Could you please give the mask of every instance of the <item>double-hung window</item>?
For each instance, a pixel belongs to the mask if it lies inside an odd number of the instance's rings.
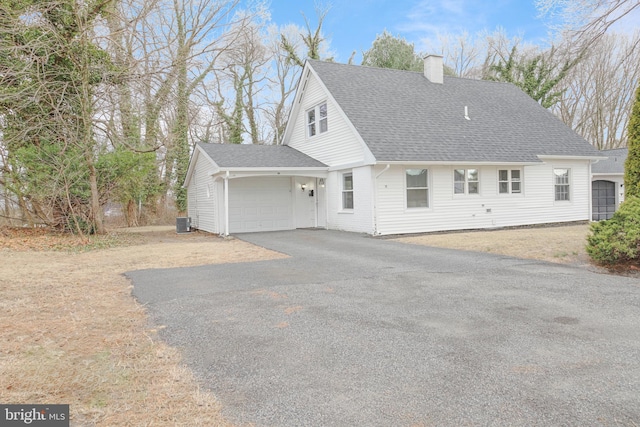
[[[553,169],[554,175],[555,201],[570,201],[570,169]]]
[[[429,207],[428,170],[426,169],[406,169],[406,204],[407,208],[425,208]]]
[[[478,169],[454,169],[454,194],[479,194],[479,173]]]
[[[328,117],[327,104],[326,102],[312,108],[307,111],[307,124],[308,136],[311,137],[328,131]]]
[[[342,175],[342,210],[351,210],[354,208],[353,185],[353,177],[352,173],[346,173]]]
[[[522,171],[519,169],[513,169],[509,170],[505,169],[503,170],[499,170],[498,172],[499,194],[520,194],[522,191]]]

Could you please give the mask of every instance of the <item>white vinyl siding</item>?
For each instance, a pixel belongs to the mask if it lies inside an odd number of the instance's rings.
[[[198,152],[195,167],[187,189],[188,195],[188,205],[187,214],[191,219],[191,226],[196,229],[213,233],[219,233],[216,203],[217,203],[217,187],[218,183],[214,182],[211,176],[213,169],[211,162]]]
[[[296,115],[290,118],[293,127],[290,139],[284,143],[330,166],[346,165],[363,161],[366,157],[364,145],[358,140],[358,136],[339,109],[317,81],[311,72],[301,100],[301,107]],[[308,120],[308,113],[312,108],[317,115],[315,116],[316,126],[320,126],[321,131],[325,125],[328,131],[324,132],[317,132],[313,137],[309,137]],[[326,120],[324,124],[321,117],[320,105],[326,105]]]
[[[506,167],[494,166],[484,166],[478,167],[479,174],[482,178],[479,183],[479,197],[463,197],[453,194],[454,176],[450,166],[429,166],[430,209],[406,209],[406,167],[395,165],[382,174],[376,181],[377,201],[376,232],[380,234],[396,234],[452,230],[475,229],[588,220],[590,213],[590,181],[588,161],[566,161],[521,167],[523,180],[520,197],[507,197],[499,193],[498,178],[498,170]],[[553,169],[566,168],[571,169],[571,202],[555,203],[554,192]],[[374,175],[382,171],[384,167],[379,165],[373,170]]]
[[[366,166],[347,170],[330,172],[325,182],[325,189],[327,193],[327,228],[332,229],[374,234],[373,217],[373,206],[372,167]],[[342,209],[343,198],[342,194],[343,186],[343,175],[351,172],[353,181],[353,209]]]

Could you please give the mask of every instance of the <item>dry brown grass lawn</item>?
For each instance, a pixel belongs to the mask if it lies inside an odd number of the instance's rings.
[[[121,274],[134,269],[161,268],[279,258],[283,255],[236,240],[226,240],[202,233],[178,235],[170,228],[150,229],[141,234],[99,238],[79,244],[75,238],[41,233],[26,236],[19,233],[0,233],[0,403],[70,403],[71,426],[229,426],[220,414],[220,407],[212,394],[200,390],[191,372],[182,365],[179,353],[162,342],[148,324],[145,309],[131,297],[131,283]],[[81,248],[113,247],[86,251]]]
[[[459,232],[431,234],[398,238],[398,241],[408,243],[473,251],[493,253],[529,259],[534,259],[560,263],[583,265],[589,264],[589,258],[585,250],[586,240],[589,230],[589,224],[576,225],[526,228],[481,231]]]

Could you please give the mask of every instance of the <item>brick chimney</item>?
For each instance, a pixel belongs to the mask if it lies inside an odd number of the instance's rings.
[[[424,75],[430,82],[439,84],[443,84],[443,56],[439,55],[429,55],[424,58]]]

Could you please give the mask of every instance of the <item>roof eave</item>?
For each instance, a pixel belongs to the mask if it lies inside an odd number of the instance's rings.
[[[529,162],[521,161],[473,161],[469,160],[459,161],[454,160],[440,161],[415,161],[411,160],[393,161],[388,161],[378,160],[375,165],[385,165],[389,164],[394,165],[439,165],[443,166],[458,165],[464,166],[465,165],[519,165],[523,166],[532,165],[539,165],[542,161],[527,161]]]
[[[598,161],[607,159],[609,157],[603,156],[582,156],[560,155],[538,155],[537,157],[543,160],[583,160]]]
[[[228,168],[221,168],[212,175],[215,178],[221,178],[226,174],[230,178],[256,177],[261,176],[281,176],[285,177],[290,176],[303,176],[321,178],[326,178],[328,174],[328,167],[230,167]]]
[[[296,89],[293,101],[293,108],[290,109],[286,124],[285,129],[283,133],[281,143],[284,145],[288,145],[287,142],[292,131],[294,126],[291,119],[297,115],[300,108],[300,102],[304,92],[302,84],[305,84],[309,76],[309,71],[310,65],[308,61],[305,61],[305,63],[296,87]]]

